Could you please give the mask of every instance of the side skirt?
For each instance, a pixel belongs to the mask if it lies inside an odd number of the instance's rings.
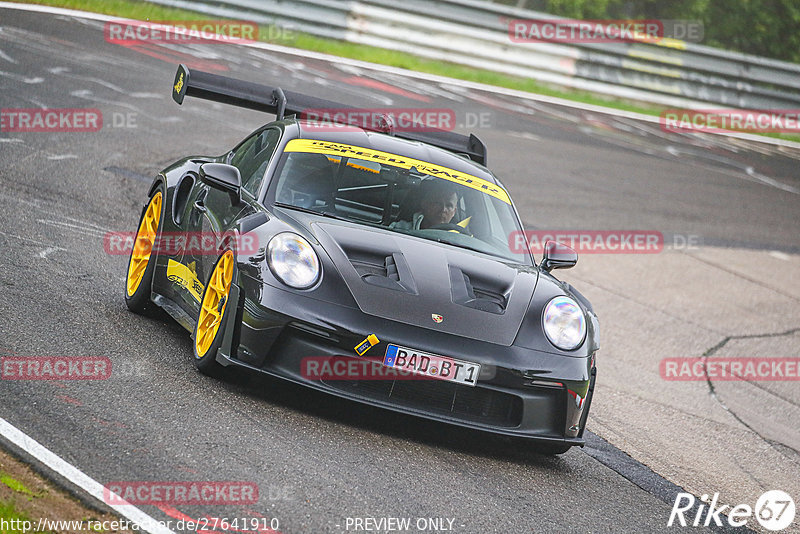
[[[151,296],[151,300],[171,316],[174,320],[188,331],[193,334],[197,321],[188,314],[176,303],[172,300],[160,294],[154,293]]]

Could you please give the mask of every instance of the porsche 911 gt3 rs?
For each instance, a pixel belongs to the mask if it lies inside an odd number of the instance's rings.
[[[194,362],[201,371],[212,375],[231,365],[276,376],[345,398],[446,423],[533,440],[556,454],[584,442],[583,435],[594,388],[598,322],[589,302],[571,286],[556,279],[549,271],[574,265],[578,256],[568,247],[549,241],[538,265],[528,251],[509,246],[509,236],[522,234],[520,219],[506,189],[486,167],[486,148],[477,137],[442,131],[394,131],[389,117],[375,128],[340,123],[330,128],[302,118],[303,110],[344,106],[288,91],[188,69],[181,64],[174,80],[173,97],[180,105],[188,95],[276,114],[276,121],[265,124],[224,155],[182,158],[157,175],[143,209],[127,271],[125,300],[131,311],[143,312],[157,305],[193,334]]]

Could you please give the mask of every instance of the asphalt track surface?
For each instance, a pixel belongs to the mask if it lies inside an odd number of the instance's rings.
[[[107,124],[97,133],[0,133],[0,346],[8,354],[39,356],[109,356],[115,368],[110,380],[95,382],[1,382],[0,415],[102,483],[118,480],[239,480],[257,483],[261,496],[257,505],[242,506],[141,507],[158,520],[182,517],[276,517],[285,533],[345,532],[347,517],[453,518],[453,532],[665,532],[675,488],[593,435],[589,446],[554,458],[539,455],[520,443],[432,423],[334,398],[270,378],[246,375],[220,382],[197,373],[192,365],[189,335],[176,324],[132,315],[123,304],[123,280],[128,257],[105,254],[101,241],[106,231],[134,231],[153,174],[182,155],[222,153],[271,117],[189,98],[180,108],[168,96],[177,63],[367,107],[434,107],[455,109],[460,124],[484,120],[484,127],[470,128],[489,145],[489,164],[509,189],[529,229],[654,229],[668,235],[699,235],[704,243],[793,252],[800,250],[798,152],[709,136],[666,134],[655,125],[357,69],[340,64],[221,44],[125,47],[105,42],[102,22],[0,9],[0,105],[4,108],[99,108]]]

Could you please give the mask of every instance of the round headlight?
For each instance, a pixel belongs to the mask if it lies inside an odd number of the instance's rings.
[[[299,289],[305,289],[315,284],[319,277],[320,271],[319,259],[310,244],[302,237],[293,233],[286,232],[275,235],[269,242],[267,254],[267,260],[271,271],[277,278],[287,285]]]
[[[572,298],[560,296],[552,299],[545,307],[543,315],[543,325],[546,336],[553,345],[565,351],[573,350],[582,344],[586,333],[585,317],[582,310]]]

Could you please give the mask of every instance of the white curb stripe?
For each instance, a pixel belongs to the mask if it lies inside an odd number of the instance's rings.
[[[100,501],[105,503],[104,498],[104,486],[99,483],[71,464],[67,462],[29,436],[10,424],[4,419],[0,417],[0,434],[22,450],[29,454],[48,467],[85,491]],[[132,505],[106,505],[114,510],[121,516],[139,526],[141,530],[154,534],[176,534],[163,524]]]

